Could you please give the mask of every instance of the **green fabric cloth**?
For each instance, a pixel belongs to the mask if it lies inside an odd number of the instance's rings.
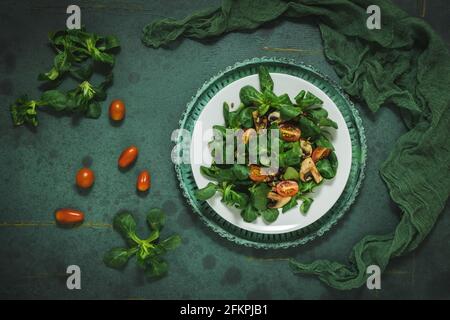
[[[216,36],[232,31],[254,29],[269,21],[279,18],[287,18],[300,22],[302,17],[311,16],[315,18],[320,28],[326,57],[333,65],[341,80],[342,87],[353,97],[363,100],[372,111],[377,111],[381,105],[398,107],[401,115],[409,131],[399,138],[390,155],[381,167],[381,174],[395,203],[400,207],[402,212],[399,224],[393,232],[383,235],[368,235],[355,245],[351,253],[349,265],[323,260],[306,264],[292,260],[290,264],[295,272],[315,274],[328,285],[340,289],[350,289],[363,285],[367,279],[366,268],[374,263],[384,270],[391,259],[414,250],[424,239],[433,227],[448,198],[450,191],[450,122],[450,57],[446,45],[426,23],[420,19],[409,16],[389,1],[381,0],[303,0],[295,2],[285,2],[277,0],[254,1],[248,0],[234,1],[225,0],[221,8],[202,11],[180,21],[166,19],[154,22],[145,27],[142,40],[147,46],[160,47],[180,37],[201,38]],[[375,3],[381,7],[381,30],[366,29],[366,7]]]

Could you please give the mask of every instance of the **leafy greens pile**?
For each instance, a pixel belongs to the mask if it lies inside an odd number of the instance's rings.
[[[158,278],[165,275],[168,270],[168,263],[161,257],[167,252],[177,247],[181,242],[180,236],[174,235],[164,240],[160,241],[160,234],[165,222],[165,213],[160,209],[154,208],[149,211],[146,218],[147,223],[151,230],[150,235],[145,239],[141,239],[137,234],[137,228],[135,219],[129,212],[122,212],[117,214],[114,219],[113,224],[114,229],[121,234],[128,246],[127,248],[119,247],[111,249],[104,257],[104,263],[109,267],[116,269],[123,269],[131,257],[136,256],[138,265],[143,268],[146,275],[150,278]]]
[[[221,164],[216,161],[209,167],[201,166],[201,174],[217,182],[210,182],[206,187],[196,190],[195,194],[198,200],[207,200],[219,192],[225,204],[241,209],[241,215],[245,222],[254,222],[260,215],[267,222],[271,223],[278,218],[280,208],[283,213],[297,205],[298,200],[303,200],[299,210],[305,215],[314,200],[307,195],[325,179],[332,179],[336,174],[338,162],[327,128],[337,129],[337,124],[328,117],[328,112],[322,107],[323,103],[320,99],[311,93],[303,90],[295,97],[295,104],[287,94],[277,96],[273,91],[274,83],[266,67],[260,66],[259,73],[260,91],[251,86],[244,86],[240,91],[241,105],[232,112],[228,104],[224,102],[223,111],[225,126],[214,125],[215,136],[225,140],[227,135],[231,133],[245,144],[246,150],[245,164]],[[266,150],[262,150],[258,143],[256,152],[258,156],[256,163],[250,163],[248,153],[250,146],[249,140],[259,138],[264,129],[279,130],[279,148],[276,157],[279,169],[275,172],[262,170],[268,167],[267,151],[271,151],[269,142]],[[210,142],[213,158],[220,152],[224,155],[231,152],[235,161],[238,155],[237,144],[219,149],[214,145],[218,140]]]
[[[38,79],[53,89],[45,91],[38,100],[31,100],[25,95],[17,99],[11,106],[10,111],[14,125],[28,124],[34,126],[38,126],[37,109],[44,108],[56,112],[77,113],[89,118],[98,118],[102,112],[99,102],[106,99],[106,89],[112,82],[113,77],[112,70],[115,60],[114,52],[120,47],[118,39],[114,36],[100,36],[96,34],[87,32],[83,29],[71,29],[73,30],[58,31],[49,34],[49,42],[56,53],[53,66],[48,72],[39,74]],[[78,86],[71,90],[64,92],[54,89],[60,85],[68,75],[79,82]],[[94,72],[104,75],[104,81],[97,85],[93,85],[90,80]]]

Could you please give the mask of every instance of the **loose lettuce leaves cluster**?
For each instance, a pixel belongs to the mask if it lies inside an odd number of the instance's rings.
[[[171,250],[175,249],[181,242],[180,236],[174,235],[164,240],[160,240],[160,234],[165,222],[165,214],[161,209],[155,208],[149,211],[146,219],[151,232],[147,238],[141,239],[137,234],[137,227],[136,222],[131,213],[125,212],[118,213],[115,217],[113,223],[114,229],[122,235],[128,247],[117,247],[112,249],[105,254],[103,261],[109,267],[120,270],[124,268],[132,257],[136,255],[137,263],[144,271],[147,277],[152,278],[158,278],[164,276],[168,271],[168,264],[163,258],[164,254]]]
[[[38,79],[45,82],[45,87],[53,89],[44,92],[39,99],[31,100],[26,96],[19,97],[10,107],[13,124],[17,126],[25,124],[33,126],[38,126],[38,109],[49,110],[57,113],[62,112],[70,114],[77,113],[90,118],[98,118],[102,112],[99,102],[106,99],[106,89],[111,85],[113,78],[112,68],[115,62],[115,54],[120,45],[118,39],[114,36],[103,37],[93,33],[88,33],[83,28],[53,32],[49,34],[50,44],[56,53],[52,67],[49,71],[39,74]],[[56,89],[66,77],[70,77],[79,82],[78,86],[74,89],[64,92]],[[90,80],[94,72],[103,75],[105,79],[98,85],[91,84]]]

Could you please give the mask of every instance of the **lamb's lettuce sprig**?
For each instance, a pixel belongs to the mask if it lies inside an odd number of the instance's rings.
[[[122,212],[117,214],[114,219],[113,224],[114,229],[122,235],[128,247],[117,247],[112,249],[105,254],[103,261],[109,267],[116,269],[123,269],[132,257],[136,256],[137,263],[144,271],[149,278],[158,278],[164,276],[168,271],[168,265],[163,257],[167,252],[176,248],[181,242],[180,236],[174,235],[164,240],[160,240],[161,231],[165,223],[165,214],[161,209],[155,208],[149,211],[146,220],[151,231],[148,237],[143,239],[137,235],[137,227],[136,222],[132,214],[128,212]]]
[[[73,29],[49,33],[49,41],[56,54],[54,59],[52,68],[47,72],[39,74],[38,79],[45,82],[45,87],[52,88],[44,92],[39,99],[29,99],[26,95],[19,98],[10,106],[11,117],[14,125],[18,126],[26,124],[34,127],[38,125],[38,110],[45,110],[60,113],[70,114],[77,113],[89,118],[98,118],[102,112],[99,102],[106,99],[106,89],[111,85],[113,77],[112,71],[115,61],[115,55],[120,45],[118,39],[114,36],[100,36],[94,33],[89,33],[82,29]],[[56,89],[68,75],[78,82],[77,88],[64,92]],[[104,76],[104,80],[96,87],[90,79],[95,72]]]

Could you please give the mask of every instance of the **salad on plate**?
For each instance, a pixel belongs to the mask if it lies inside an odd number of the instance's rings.
[[[195,191],[195,195],[198,200],[208,200],[219,192],[225,205],[238,208],[244,221],[252,222],[261,217],[268,223],[274,222],[281,214],[296,206],[301,201],[300,212],[306,215],[313,201],[311,193],[323,183],[324,179],[333,179],[337,173],[338,162],[330,136],[329,130],[337,129],[337,123],[328,117],[328,113],[323,107],[323,101],[310,92],[301,90],[292,101],[288,94],[276,95],[273,90],[274,83],[266,67],[260,66],[258,73],[259,77],[260,90],[248,85],[241,88],[239,94],[241,104],[235,109],[226,102],[223,105],[224,124],[213,126],[214,138],[209,144],[213,160],[211,166],[201,166],[201,173],[211,181],[205,187]]]

